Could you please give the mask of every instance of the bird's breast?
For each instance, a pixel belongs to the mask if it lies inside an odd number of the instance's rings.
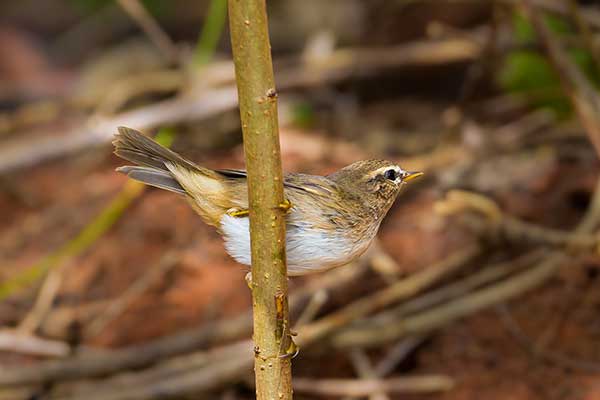
[[[286,226],[286,248],[288,275],[302,275],[347,264],[362,254],[368,247],[374,236],[370,234],[360,238],[350,237],[346,230],[316,228],[309,223],[288,218]],[[220,229],[224,239],[227,252],[237,261],[246,265],[251,265],[251,255],[249,225],[249,219],[230,216],[226,214],[222,217]]]

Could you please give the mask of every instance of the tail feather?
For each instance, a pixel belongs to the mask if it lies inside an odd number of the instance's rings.
[[[165,163],[171,163],[186,167],[193,171],[201,169],[200,167],[161,145],[137,131],[133,129],[125,127],[119,127],[113,143],[115,147],[114,153],[118,156],[139,165],[154,168],[165,171],[169,171]]]
[[[203,168],[184,158],[137,131],[133,129],[125,127],[119,127],[113,143],[115,147],[114,153],[118,156],[132,162],[138,166],[126,166],[118,168],[117,171],[125,174],[134,179],[149,185],[175,192],[181,194],[186,194],[185,190],[173,173],[172,168],[176,166],[184,171],[197,172],[205,172]]]
[[[224,211],[234,206],[226,192],[227,188],[224,184],[224,176],[210,169],[199,166],[157,143],[151,139],[132,129],[123,127],[119,127],[113,143],[115,147],[115,154],[138,165],[119,167],[117,171],[121,172],[136,180],[152,186],[185,195],[199,215],[208,223],[218,227]]]
[[[170,173],[156,169],[152,167],[134,166],[125,166],[117,168],[117,171],[125,174],[131,178],[141,182],[158,188],[168,190],[180,194],[186,194],[185,190],[179,183]]]

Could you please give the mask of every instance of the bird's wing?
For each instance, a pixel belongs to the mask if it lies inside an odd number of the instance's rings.
[[[291,173],[284,176],[284,186],[287,188],[291,188],[313,194],[319,196],[326,196],[330,197],[336,193],[336,184],[326,177],[303,174]],[[220,169],[215,171],[228,178],[237,179],[247,179],[247,173],[245,170],[231,169]]]
[[[314,195],[330,197],[336,194],[336,184],[327,178],[322,176],[309,175],[305,174],[290,174],[286,176],[285,183],[286,185],[306,192]]]
[[[245,170],[231,169],[219,169],[214,171],[228,178],[247,178],[247,174]]]

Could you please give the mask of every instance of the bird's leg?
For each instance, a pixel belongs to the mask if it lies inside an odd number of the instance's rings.
[[[249,209],[231,208],[225,212],[227,213],[226,214],[232,217],[240,218],[241,217],[247,217],[249,214]],[[289,212],[293,205],[290,201],[286,199],[281,203],[277,206],[277,207],[287,213]]]
[[[249,214],[249,210],[247,209],[234,208],[230,208],[230,209],[226,211],[226,214],[232,217],[240,218],[243,217],[247,217]]]
[[[293,206],[292,203],[288,200],[286,198],[283,202],[278,205],[278,207],[286,213],[288,213]]]

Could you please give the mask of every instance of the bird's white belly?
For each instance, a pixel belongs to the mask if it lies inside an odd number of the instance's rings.
[[[301,275],[346,264],[364,252],[368,247],[372,238],[366,238],[357,245],[339,232],[331,232],[295,225],[288,224],[286,234],[286,248],[288,275]],[[246,265],[251,265],[251,258],[249,224],[249,219],[230,216],[226,214],[221,218],[221,227],[227,252],[237,261]]]

